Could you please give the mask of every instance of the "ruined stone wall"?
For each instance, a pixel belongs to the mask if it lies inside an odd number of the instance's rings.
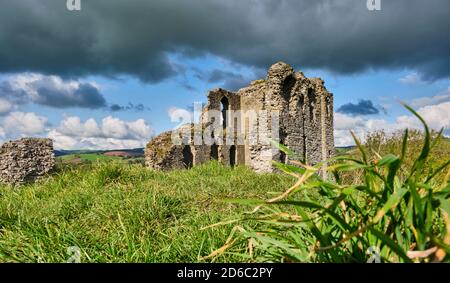
[[[230,110],[238,110],[241,108],[240,103],[240,97],[235,93],[219,88],[212,90],[208,93],[208,99],[207,110],[220,110],[221,108],[221,100],[225,97],[227,98],[229,102]]]
[[[250,86],[240,90],[238,94],[241,98],[241,107],[243,111],[256,110],[279,111],[279,131],[270,128],[272,121],[267,117],[259,117],[257,125],[243,131],[247,133],[250,132],[250,137],[246,139],[247,143],[245,148],[246,164],[258,171],[271,171],[272,165],[272,160],[287,162],[287,158],[283,153],[273,150],[270,145],[257,144],[252,146],[248,144],[252,138],[252,131],[258,132],[258,127],[263,122],[270,126],[265,134],[273,138],[278,131],[279,142],[287,146],[297,154],[298,158],[311,164],[315,164],[330,157],[334,152],[333,121],[333,101],[332,94],[327,91],[322,80],[314,78],[308,79],[300,72],[295,73],[292,67],[282,62],[274,64],[269,70],[266,79],[253,82]]]
[[[197,165],[205,163],[211,159],[211,147],[203,144],[194,144],[194,129],[199,125],[193,124],[184,124],[176,130],[164,132],[153,139],[147,144],[145,151],[145,162],[146,166],[156,170],[184,169]],[[218,149],[218,160],[221,160],[220,153],[221,153]]]
[[[220,89],[211,90],[208,95],[208,104],[204,107],[200,125],[191,125],[191,127],[200,127],[205,135],[214,137],[218,148],[213,155],[210,143],[191,145],[193,164],[200,164],[212,159],[217,159],[224,164],[244,164],[259,172],[274,172],[273,161],[289,162],[288,157],[270,144],[266,138],[279,142],[285,145],[297,154],[297,158],[310,164],[315,164],[330,157],[334,154],[333,120],[333,95],[327,91],[322,80],[318,78],[306,78],[303,73],[294,71],[292,67],[285,63],[279,62],[270,67],[266,79],[254,81],[247,87],[241,89],[236,93]],[[174,147],[166,152],[171,157],[164,157],[165,161],[149,162],[150,167],[159,168],[161,163],[171,164],[172,169],[180,167],[181,152]],[[227,110],[241,110],[239,115],[232,117],[225,113],[226,118],[225,129],[222,120],[223,116],[220,112],[223,108],[224,100],[228,105]],[[231,143],[224,139],[230,129],[234,129],[233,139]],[[274,112],[279,116],[273,117]],[[210,128],[215,130],[207,132]],[[200,143],[205,141],[200,138]]]
[[[305,160],[306,150],[306,146],[305,142],[306,140],[305,123],[307,119],[306,115],[305,98],[309,83],[308,79],[301,72],[297,72],[294,76],[296,82],[291,90],[290,99],[288,106],[288,117],[283,121],[285,133],[284,139],[282,143],[288,147],[297,154],[297,158],[303,161]],[[288,158],[285,158],[286,162]]]
[[[259,157],[260,149],[254,145],[257,141],[258,125],[259,121],[257,115],[259,110],[263,110],[265,107],[264,103],[265,95],[265,84],[263,80],[254,82],[249,86],[241,89],[237,92],[241,99],[241,109],[243,113],[241,124],[241,132],[244,137],[244,145],[239,152],[244,154],[242,163],[252,168],[256,168],[257,171],[259,166],[264,167],[263,160]]]
[[[284,145],[288,146],[300,156],[303,154],[303,149],[301,145],[303,133],[303,127],[301,124],[302,113],[301,115],[301,105],[298,100],[300,99],[301,93],[298,92],[299,87],[304,83],[299,76],[300,75],[295,73],[292,67],[284,63],[280,62],[275,64],[269,69],[267,77],[267,84],[269,89],[266,102],[272,109],[280,112],[279,133],[279,142]],[[276,153],[275,160],[282,162],[287,162],[287,157],[281,152]]]
[[[37,178],[44,175],[52,170],[55,164],[53,149],[53,143],[51,139],[29,138],[25,138],[18,140],[4,143],[0,148],[0,183],[17,184],[29,181],[33,181]]]
[[[152,140],[147,146],[145,150],[145,164],[149,167],[158,170],[181,169],[186,167],[183,161],[183,145],[174,145],[172,142],[172,132],[169,131],[162,134]]]
[[[325,121],[326,146],[327,152],[328,150],[327,158],[333,157],[335,153],[334,134],[334,103],[333,94],[331,93],[325,97],[325,103],[326,111],[327,115]]]

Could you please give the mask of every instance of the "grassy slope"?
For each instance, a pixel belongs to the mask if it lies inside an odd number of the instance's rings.
[[[270,192],[282,192],[294,182],[291,178],[281,175],[258,175],[248,169],[239,167],[232,169],[213,163],[192,169],[165,173],[152,171],[137,165],[128,165],[123,162],[95,162],[91,165],[67,166],[41,183],[17,189],[0,186],[0,262],[18,261],[23,262],[63,262],[68,259],[67,248],[71,246],[79,246],[83,252],[81,260],[85,262],[187,262],[198,261],[198,256],[206,255],[224,244],[234,224],[203,230],[199,228],[215,223],[239,217],[251,208],[216,201],[225,198],[253,198],[266,199],[274,195]],[[450,141],[446,138],[434,149],[426,166],[427,171],[442,164],[450,154]],[[398,138],[393,138],[379,150],[377,142],[367,145],[369,159],[377,159],[376,151],[383,155],[388,152],[398,154],[399,148]],[[408,150],[406,163],[408,168],[422,144],[413,142]],[[363,179],[353,171],[344,178],[349,184],[359,184]],[[244,258],[230,253],[216,259],[223,261],[239,261]],[[349,154],[357,154],[349,149]],[[436,176],[442,181],[443,176]]]
[[[235,224],[244,226],[245,233],[238,233],[232,240],[240,245],[251,241],[253,245],[252,252],[254,261],[286,262],[367,262],[367,250],[371,247],[379,247],[382,262],[406,262],[412,260],[405,255],[409,251],[420,251],[439,246],[438,252],[425,258],[414,258],[414,262],[450,261],[450,223],[448,219],[450,212],[450,170],[449,166],[450,148],[449,139],[439,140],[431,151],[423,150],[425,136],[417,131],[410,131],[404,158],[400,159],[402,148],[402,132],[390,137],[381,132],[372,134],[363,146],[366,159],[362,158],[362,152],[352,148],[345,151],[356,161],[335,161],[334,168],[338,171],[340,177],[328,183],[313,178],[305,182],[303,171],[292,166],[286,169],[292,173],[300,173],[298,191],[294,191],[286,196],[287,202],[276,205],[259,205],[260,209],[251,217],[265,225],[248,227],[242,222]],[[238,248],[237,253],[251,254]],[[328,247],[313,253],[319,247]],[[439,174],[435,174],[438,168],[442,169]],[[311,194],[320,191],[320,196]],[[266,221],[269,215],[271,222]],[[304,221],[307,217],[312,221]]]
[[[108,156],[101,154],[94,154],[89,153],[85,154],[72,154],[59,157],[59,159],[63,160],[65,162],[69,162],[72,160],[76,159],[80,159],[83,161],[94,161],[101,160],[99,161],[110,160],[108,161],[115,160],[120,160],[120,157]]]
[[[37,184],[15,189],[0,186],[0,262],[64,262],[68,259],[67,248],[71,246],[79,246],[82,251],[81,262],[196,262],[199,255],[206,255],[223,245],[230,232],[232,225],[211,229],[199,230],[203,227],[221,221],[232,219],[249,208],[216,201],[225,198],[266,198],[272,196],[271,192],[281,192],[292,183],[292,178],[273,174],[259,175],[246,168],[231,169],[215,163],[197,167],[191,170],[176,171],[165,173],[152,171],[137,165],[104,162],[92,165],[66,168]],[[229,255],[219,259],[226,261],[240,261],[240,257]]]

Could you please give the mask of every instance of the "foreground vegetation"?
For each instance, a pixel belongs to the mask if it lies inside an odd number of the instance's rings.
[[[231,200],[229,202],[253,205],[252,211],[248,215],[241,217],[224,246],[210,255],[211,258],[217,258],[231,250],[253,261],[336,262],[435,262],[450,261],[450,182],[450,147],[448,141],[441,138],[441,133],[431,133],[423,120],[413,110],[406,106],[424,125],[424,132],[407,132],[388,137],[383,132],[370,135],[363,146],[355,136],[357,150],[334,158],[325,163],[312,167],[295,160],[295,154],[283,146],[279,146],[292,160],[290,165],[275,163],[281,170],[297,179],[296,184],[277,197],[266,200],[255,199]],[[255,229],[254,221],[260,223]],[[246,248],[241,248],[247,243]]]
[[[244,167],[229,168],[216,163],[212,163],[191,169],[164,173],[152,171],[139,165],[130,165],[123,162],[112,162],[95,162],[91,164],[64,167],[54,174],[34,185],[30,184],[20,188],[0,187],[0,262],[66,262],[71,255],[68,247],[79,247],[81,251],[81,262],[197,262],[201,256],[207,255],[221,246],[228,236],[233,225],[226,225],[217,229],[200,230],[206,226],[238,215],[245,209],[236,205],[215,201],[232,197],[247,198],[265,198],[280,192],[292,183],[292,178],[280,175],[259,175]],[[242,261],[240,256],[230,254],[223,257],[217,261]]]
[[[57,172],[37,183],[15,188],[0,185],[0,262],[66,262],[73,254],[74,248],[80,251],[79,259],[83,262],[196,262],[201,261],[242,262],[367,262],[450,262],[450,159],[450,142],[438,133],[430,132],[424,122],[424,132],[412,131],[389,136],[381,132],[371,134],[363,146],[355,137],[357,148],[343,151],[325,164],[319,164],[313,167],[296,160],[296,156],[288,148],[278,145],[289,157],[289,164],[274,163],[287,174],[257,174],[244,167],[229,168],[214,162],[191,169],[168,172],[156,172],[138,165],[112,159],[97,159],[81,164],[64,163],[59,165]]]

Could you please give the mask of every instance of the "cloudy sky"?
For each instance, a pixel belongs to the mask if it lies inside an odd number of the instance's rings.
[[[340,146],[352,144],[348,130],[354,130],[359,135],[378,129],[393,131],[402,128],[419,126],[416,120],[400,106],[399,101],[408,103],[418,110],[434,129],[446,128],[446,134],[450,135],[450,3],[446,0],[381,0],[381,11],[368,11],[365,0],[102,0],[81,0],[81,11],[68,11],[65,0],[1,0],[0,5],[0,142],[25,136],[45,136],[53,138],[58,149],[110,149],[142,147],[151,136],[177,126],[178,121],[172,117],[175,109],[189,109],[194,102],[205,102],[208,89],[219,87],[235,90],[255,79],[264,78],[266,68],[282,59],[310,77],[322,77],[335,98],[335,142]]]

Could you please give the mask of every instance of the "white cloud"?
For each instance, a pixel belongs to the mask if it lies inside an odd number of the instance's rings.
[[[83,128],[84,132],[83,135],[88,136],[95,136],[100,135],[98,134],[102,132],[101,131],[96,121],[92,118],[90,118],[84,123]]]
[[[69,150],[72,149],[76,149],[78,144],[78,140],[76,138],[69,136],[63,134],[54,129],[48,133],[47,137],[52,139],[54,143],[54,148],[59,149],[65,149]]]
[[[179,122],[182,124],[187,123],[191,123],[193,120],[193,113],[185,109],[180,108],[176,107],[170,107],[168,111],[168,115],[172,123],[173,122]]]
[[[144,119],[140,119],[133,121],[124,121],[120,119],[109,116],[103,119],[100,125],[92,118],[82,122],[79,117],[74,116],[72,117],[67,117],[62,121],[56,129],[49,132],[48,137],[54,139],[55,143],[55,148],[64,149],[113,149],[136,148],[142,147],[147,143],[151,136],[153,131]]]
[[[31,112],[30,113],[20,112],[12,112],[7,116],[5,117],[4,122],[4,128],[5,132],[11,135],[35,135],[43,133],[45,131],[45,127],[47,122],[47,118],[36,114]]]
[[[114,118],[110,116],[108,116],[102,120],[102,131],[105,136],[115,138],[122,139],[126,138],[129,134],[129,130],[127,126],[126,122],[123,121],[117,118]]]
[[[450,86],[448,89],[440,94],[436,95],[432,97],[421,97],[413,100],[411,104],[414,107],[422,107],[430,105],[434,105],[445,102],[450,101]]]
[[[334,115],[334,124],[335,130],[340,130],[351,129],[363,126],[364,124],[364,120],[362,117],[358,116],[351,116],[338,112],[337,111]]]
[[[334,128],[335,142],[335,146],[343,146],[354,145],[354,141],[349,131],[353,131],[360,140],[364,140],[366,134],[373,131],[382,130],[389,134],[390,133],[407,128],[412,129],[423,129],[423,127],[419,120],[414,115],[405,115],[397,117],[395,121],[391,123],[383,119],[365,119],[359,116],[355,117],[350,116],[340,113],[335,113],[335,130]],[[436,130],[445,129],[445,133],[449,133],[450,129],[450,102],[441,103],[441,104],[426,106],[418,109],[417,111],[427,123],[430,128]]]
[[[87,120],[86,122],[82,123],[80,118],[76,116],[67,117],[61,121],[57,129],[61,133],[70,136],[79,136],[84,137],[88,136],[92,137],[101,136],[101,132],[98,126],[96,121],[92,118]]]
[[[0,98],[0,115],[5,114],[11,111],[13,107],[12,103],[5,99]]]
[[[353,131],[358,138],[360,139],[364,137],[364,130],[366,127],[366,121],[363,117],[359,116],[350,116],[342,113],[336,112],[334,115],[334,126],[335,126],[334,130],[335,146],[344,146],[353,145],[354,141],[350,131]]]
[[[404,84],[409,84],[411,85],[416,84],[422,82],[422,80],[419,74],[415,72],[413,73],[411,73],[399,79],[400,82]]]
[[[144,147],[148,141],[148,139],[135,140],[133,139],[126,139],[104,138],[86,138],[81,140],[79,144],[76,148],[85,148],[102,150],[119,149],[125,149],[140,148]]]
[[[138,119],[134,121],[125,121],[109,116],[102,119],[101,123],[97,123],[95,119],[91,118],[83,122],[78,116],[65,117],[56,128],[50,129],[46,129],[47,119],[34,113],[13,112],[4,118],[2,127],[0,127],[0,142],[6,138],[14,139],[18,137],[29,136],[41,136],[45,135],[54,140],[54,147],[57,149],[116,149],[137,148],[144,147],[151,137],[153,130],[144,119]]]
[[[61,133],[56,130],[51,130],[48,135],[48,137],[54,140],[54,147],[57,149],[64,149],[68,150],[75,149],[90,149],[103,150],[120,149],[124,149],[137,148],[144,147],[148,140],[146,139],[137,140],[125,139],[106,138],[84,137],[74,137],[65,135]]]
[[[431,105],[420,108],[417,112],[421,115],[431,129],[438,130],[442,128],[446,129],[450,129],[450,101],[435,105]],[[422,127],[417,118],[410,116],[401,116],[397,118],[397,122],[402,126],[406,126],[408,125],[413,128],[420,128]]]
[[[130,122],[128,122],[127,125],[131,133],[132,133],[137,137],[144,137],[144,138],[148,137],[152,134],[152,130],[149,125],[148,125],[144,119],[140,119]]]

